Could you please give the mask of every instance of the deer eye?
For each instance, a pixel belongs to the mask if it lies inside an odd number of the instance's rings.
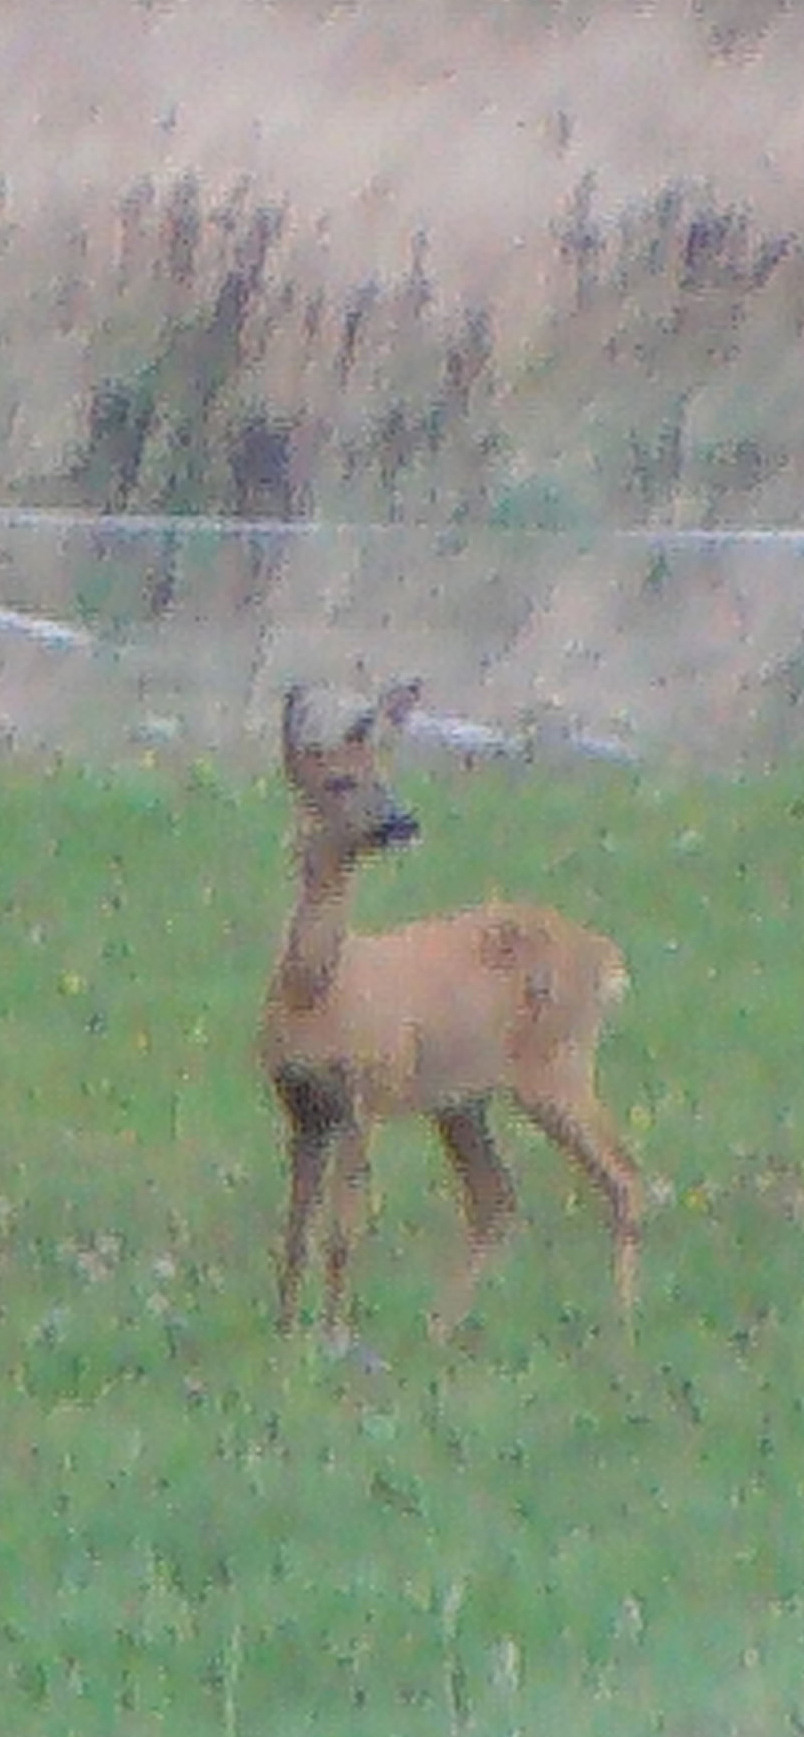
[[[347,774],[341,775],[332,775],[325,780],[325,789],[328,794],[339,795],[354,792],[358,787],[358,781],[354,776]]]

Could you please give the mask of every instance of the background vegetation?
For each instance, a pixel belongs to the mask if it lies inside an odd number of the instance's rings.
[[[359,1329],[374,1357],[329,1361],[312,1326],[319,1281],[311,1277],[300,1335],[283,1344],[274,1333],[274,1268],[285,1188],[277,1113],[260,1095],[250,1056],[263,979],[289,893],[283,874],[284,797],[272,781],[225,784],[205,762],[172,779],[147,760],[119,774],[3,769],[0,1034],[5,1104],[2,1257],[3,1614],[0,1647],[4,1717],[17,1733],[237,1733],[515,1733],[759,1737],[802,1728],[801,1453],[802,1362],[799,1005],[802,791],[798,765],[750,782],[668,788],[617,770],[521,784],[495,774],[408,786],[425,819],[425,848],[364,876],[359,919],[381,925],[493,890],[548,899],[618,936],[633,966],[634,990],[603,1051],[603,1082],[644,1168],[651,1205],[638,1343],[629,1350],[614,1318],[607,1229],[599,1200],[504,1109],[498,1127],[521,1181],[524,1221],[455,1345],[437,1350],[423,1332],[440,1264],[457,1245],[456,1213],[429,1131],[420,1123],[387,1129],[376,1153],[376,1222],[356,1265]]]
[[[298,239],[298,215],[280,199],[266,204],[242,181],[212,207],[196,175],[186,171],[160,192],[147,177],[129,188],[120,202],[120,253],[112,280],[94,307],[71,233],[47,237],[64,255],[44,305],[28,310],[24,344],[36,342],[38,321],[56,322],[66,338],[80,326],[87,384],[74,435],[45,475],[29,470],[14,480],[14,493],[29,502],[95,507],[105,511],[219,512],[282,518],[330,517],[497,522],[559,531],[599,522],[638,525],[675,516],[706,526],[752,521],[797,522],[802,479],[796,362],[804,297],[804,264],[793,234],[765,234],[747,208],[721,204],[711,189],[673,181],[608,224],[599,208],[594,173],[583,174],[552,227],[552,246],[568,292],[565,304],[552,311],[534,307],[517,357],[499,353],[494,298],[455,307],[428,270],[426,232],[409,237],[409,263],[396,278],[370,273],[341,292],[327,284],[325,251]]]
[[[714,0],[661,8],[551,3],[459,8],[451,3],[276,7],[199,3],[194,7],[120,5],[115,40],[99,42],[91,8],[75,5],[54,62],[38,7],[11,6],[2,27],[5,49],[32,101],[9,106],[0,139],[6,158],[0,248],[0,330],[7,364],[0,390],[0,488],[7,498],[124,510],[446,522],[488,520],[562,529],[609,523],[796,523],[804,480],[800,420],[804,283],[797,205],[802,24],[789,6]],[[209,64],[215,64],[217,97],[208,100]]]

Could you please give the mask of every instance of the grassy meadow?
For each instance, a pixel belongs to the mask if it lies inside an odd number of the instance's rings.
[[[423,848],[365,871],[359,920],[379,926],[499,891],[549,901],[616,936],[630,957],[634,986],[601,1051],[602,1080],[644,1168],[651,1202],[637,1343],[629,1347],[616,1324],[603,1205],[554,1153],[502,1107],[496,1122],[521,1184],[522,1228],[479,1294],[476,1314],[447,1349],[429,1344],[424,1324],[441,1265],[457,1248],[457,1215],[439,1155],[422,1123],[385,1130],[376,1153],[376,1220],[354,1266],[362,1336],[379,1357],[334,1360],[315,1333],[316,1274],[305,1292],[305,1326],[287,1343],[274,1332],[275,1266],[285,1190],[279,1119],[257,1080],[252,1048],[263,982],[290,898],[286,798],[273,779],[235,784],[204,763],[182,772],[148,763],[99,776],[66,764],[32,770],[7,761],[0,775],[0,1053],[4,1113],[0,1224],[3,1524],[0,1539],[0,1679],[3,1728],[19,1737],[265,1737],[463,1737],[761,1737],[804,1730],[802,1179],[798,1162],[804,1103],[800,1040],[804,767],[791,763],[752,780],[657,786],[650,776],[597,767],[557,781],[492,771],[406,784],[424,819]]]

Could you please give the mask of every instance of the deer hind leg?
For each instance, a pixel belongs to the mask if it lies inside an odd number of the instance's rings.
[[[442,1306],[432,1322],[434,1336],[444,1337],[468,1314],[479,1275],[493,1247],[501,1241],[516,1210],[516,1195],[509,1172],[498,1155],[488,1125],[488,1099],[481,1098],[440,1110],[433,1119],[450,1163],[460,1182],[469,1244],[469,1258],[451,1278]]]
[[[523,1109],[551,1140],[572,1159],[581,1165],[594,1183],[604,1191],[611,1209],[614,1245],[614,1278],[623,1317],[630,1322],[636,1297],[643,1195],[641,1177],[633,1161],[619,1142],[608,1113],[587,1081],[583,1090],[576,1094],[556,1093],[535,1098],[524,1092],[517,1092],[518,1099]]]
[[[280,1282],[279,1329],[288,1332],[296,1317],[300,1286],[306,1262],[311,1221],[322,1197],[327,1164],[335,1138],[351,1120],[351,1105],[342,1072],[336,1068],[314,1072],[300,1065],[290,1063],[276,1075],[274,1083],[290,1124],[290,1196],[284,1242],[284,1256]]]

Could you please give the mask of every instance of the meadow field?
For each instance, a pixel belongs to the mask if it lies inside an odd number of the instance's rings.
[[[447,1348],[429,1343],[424,1321],[458,1237],[455,1205],[429,1130],[419,1122],[386,1129],[376,1150],[375,1220],[354,1268],[361,1336],[373,1356],[334,1358],[317,1335],[315,1269],[296,1337],[277,1337],[275,1261],[286,1189],[279,1115],[258,1080],[252,1049],[264,980],[291,896],[287,802],[278,780],[225,778],[206,760],[178,771],[145,755],[142,764],[104,773],[7,759],[0,773],[0,1042],[4,1111],[0,1225],[3,1487],[0,1641],[1,1727],[17,1737],[261,1737],[265,1734],[388,1737],[761,1737],[804,1731],[802,1179],[798,1156],[804,1106],[800,1040],[804,766],[793,761],[741,779],[658,784],[650,774],[596,766],[557,779],[498,771],[404,780],[423,818],[423,848],[365,871],[358,920],[375,927],[500,892],[548,901],[614,935],[628,954],[634,986],[601,1051],[602,1081],[644,1169],[650,1205],[637,1336],[630,1346],[616,1319],[603,1205],[553,1151],[501,1107],[496,1125],[521,1182],[522,1227],[479,1293],[476,1313]]]

